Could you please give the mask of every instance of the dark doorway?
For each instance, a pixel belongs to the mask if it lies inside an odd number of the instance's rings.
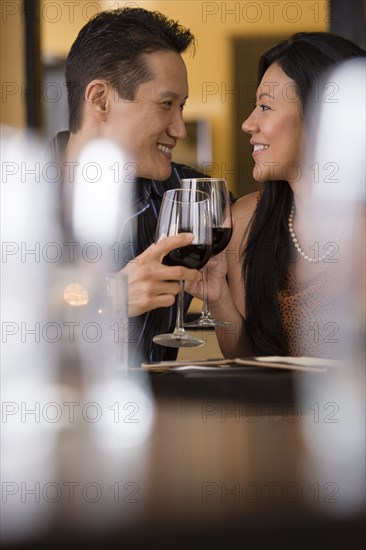
[[[366,0],[330,0],[330,32],[344,37],[354,42],[364,49],[366,48]]]

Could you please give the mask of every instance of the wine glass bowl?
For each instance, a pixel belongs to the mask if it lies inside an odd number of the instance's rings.
[[[208,261],[212,252],[212,230],[211,213],[209,197],[205,192],[189,188],[187,189],[175,189],[167,191],[164,195],[158,221],[156,240],[181,233],[192,233],[194,238],[192,243],[172,250],[164,257],[162,263],[168,266],[181,266],[192,269],[201,269]],[[180,289],[178,297],[176,325],[173,333],[156,335],[152,340],[157,344],[169,347],[189,347],[202,345],[205,341],[200,338],[187,334],[183,325],[183,307],[184,281],[179,281]]]
[[[232,218],[230,197],[226,180],[221,178],[187,178],[180,181],[182,189],[193,189],[207,193],[210,198],[210,204],[212,219],[212,242],[211,255],[213,256],[222,252],[228,245],[230,241],[232,233]],[[229,322],[213,320],[209,307],[207,288],[207,268],[205,268],[203,274],[203,309],[200,317],[193,321],[183,325],[188,328],[213,328],[217,326],[228,326]]]

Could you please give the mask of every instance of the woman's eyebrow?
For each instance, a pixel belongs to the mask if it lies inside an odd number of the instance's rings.
[[[261,93],[257,98],[257,101],[261,100],[263,97],[267,97],[271,100],[273,101],[276,98],[270,94],[266,92]]]

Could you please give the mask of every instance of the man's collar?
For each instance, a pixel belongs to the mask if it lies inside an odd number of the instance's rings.
[[[53,161],[62,164],[64,161],[66,148],[70,135],[69,131],[64,131],[57,133],[54,137],[50,142],[47,151],[47,155],[51,157]]]
[[[173,185],[169,180],[163,181],[152,180],[145,178],[137,178],[135,182],[134,189],[134,203],[135,207],[138,206],[143,207],[146,205],[150,198],[162,198],[166,190],[173,188],[177,184]]]

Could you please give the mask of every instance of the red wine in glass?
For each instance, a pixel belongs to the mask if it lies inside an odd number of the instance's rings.
[[[169,254],[164,257],[163,264],[170,266],[174,266],[179,265],[187,268],[200,270],[208,261],[211,256],[211,252],[212,248],[211,245],[199,244],[190,244],[190,245],[172,250]]]
[[[190,179],[182,179],[180,183],[183,189],[196,189],[204,192],[208,194],[210,198],[210,202],[212,218],[212,255],[216,255],[222,252],[228,246],[232,233],[232,226],[231,203],[226,180],[219,178],[192,178]],[[193,328],[213,328],[216,326],[226,326],[230,323],[213,319],[209,307],[207,288],[207,269],[204,269],[203,276],[203,310],[201,315],[197,320],[185,324],[186,327]]]
[[[222,252],[228,245],[230,241],[232,233],[232,228],[222,227],[212,227],[212,255],[216,255]]]
[[[167,191],[164,195],[159,215],[157,230],[157,240],[164,237],[178,234],[184,232],[193,233],[194,241],[186,246],[177,248],[169,252],[163,259],[162,263],[168,266],[181,266],[192,269],[201,269],[208,261],[212,252],[212,220],[209,196],[204,192],[194,189],[175,189]],[[202,345],[204,340],[186,333],[183,321],[183,308],[184,282],[180,280],[180,288],[178,296],[176,325],[173,333],[161,334],[154,337],[153,341],[158,344],[169,347],[188,347]]]

